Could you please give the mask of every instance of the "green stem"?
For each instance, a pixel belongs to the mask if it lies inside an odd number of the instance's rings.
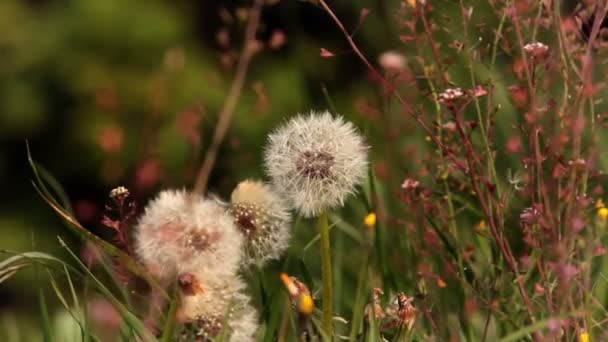
[[[323,293],[323,326],[326,334],[330,339],[333,335],[333,294],[332,281],[333,283],[331,256],[330,239],[328,219],[327,213],[323,212],[319,217],[319,225],[321,245],[322,265]]]
[[[353,307],[353,313],[351,325],[351,329],[349,335],[349,341],[355,341],[360,329],[360,324],[365,306],[365,300],[368,287],[368,283],[369,253],[369,247],[373,242],[373,238],[364,241],[363,252],[363,257],[358,277],[358,281],[355,295],[355,299]]]
[[[168,314],[164,325],[162,338],[161,339],[162,342],[169,342],[173,340],[173,337],[177,323],[177,311],[179,304],[179,294],[176,285],[173,290],[173,297],[171,300]]]

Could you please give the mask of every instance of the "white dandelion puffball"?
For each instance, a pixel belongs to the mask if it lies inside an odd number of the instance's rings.
[[[243,260],[243,265],[255,264],[261,267],[269,260],[278,259],[288,246],[290,235],[290,215],[289,210],[282,199],[277,196],[269,186],[261,182],[246,180],[238,184],[231,196],[231,212],[234,218],[236,227],[245,236],[245,256]]]
[[[244,292],[246,285],[237,275],[218,277],[201,281],[201,290],[191,294],[185,294],[182,299],[178,315],[179,320],[184,323],[195,337],[204,341],[211,341],[221,333],[227,332],[230,342],[243,342],[254,341],[254,336],[258,328],[258,318],[256,310],[251,306],[249,297]]]
[[[356,187],[365,181],[368,166],[367,157],[368,148],[363,138],[352,123],[346,121],[340,116],[332,116],[328,111],[320,113],[312,112],[307,115],[298,115],[281,126],[269,135],[269,142],[264,155],[265,167],[274,188],[280,194],[305,217],[314,217],[329,209],[343,205],[348,195],[356,192]]]
[[[159,279],[169,280],[182,272],[196,272],[204,278],[232,275],[237,272],[242,255],[243,238],[235,226],[232,218],[221,204],[214,200],[185,191],[167,190],[162,192],[148,204],[135,229],[135,249],[137,254],[144,263]]]

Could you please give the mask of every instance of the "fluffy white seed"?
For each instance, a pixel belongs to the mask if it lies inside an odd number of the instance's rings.
[[[182,299],[180,310],[178,314],[179,319],[193,330],[193,335],[206,341],[211,341],[221,333],[227,333],[230,342],[243,342],[254,341],[254,336],[258,327],[258,320],[256,311],[249,303],[250,299],[244,292],[245,284],[238,276],[220,277],[210,279],[201,279],[201,290],[192,295],[185,295]]]
[[[290,235],[290,218],[289,209],[273,190],[268,186],[261,182],[247,180],[238,184],[231,196],[231,212],[234,218],[236,226],[245,238],[245,257],[242,261],[244,265],[256,264],[261,267],[269,260],[278,259],[288,246]]]
[[[232,275],[237,272],[242,255],[243,238],[234,225],[232,217],[228,214],[223,206],[216,201],[184,191],[172,190],[167,190],[162,192],[153,200],[147,206],[135,229],[135,246],[136,252],[140,258],[149,269],[162,280],[170,280],[180,273],[195,270],[203,279]]]
[[[264,154],[265,168],[272,181],[273,188],[305,217],[314,217],[326,210],[343,205],[347,197],[356,191],[356,186],[361,184],[365,179],[368,165],[367,158],[367,148],[362,137],[352,123],[346,121],[340,116],[333,116],[328,112],[317,113],[313,112],[307,115],[298,115],[281,126],[269,135],[269,141]]]

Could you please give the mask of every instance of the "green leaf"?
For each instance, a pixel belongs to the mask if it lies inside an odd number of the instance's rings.
[[[0,284],[11,277],[15,274],[21,269],[26,267],[30,265],[27,264],[16,264],[18,265],[14,265],[3,268],[5,269],[0,269]]]
[[[274,308],[280,308],[287,300],[285,291],[279,291],[273,296],[272,303],[270,313],[270,317],[267,322],[266,329],[263,341],[266,342],[270,342],[275,341],[275,338],[279,329],[282,317],[282,310],[278,309],[271,309]]]
[[[50,271],[46,269],[53,289],[57,297],[66,310],[74,320],[78,324],[82,332],[83,340],[85,335],[89,335],[91,337],[96,341],[100,340],[91,334],[91,331],[87,330],[79,316],[78,312],[74,312],[74,309],[69,305],[67,301],[63,295]],[[69,279],[69,274],[66,268],[66,275]],[[78,306],[75,307],[78,308]]]
[[[70,250],[62,239],[58,237],[61,245],[65,248],[70,255],[88,276],[88,277],[102,294],[112,303],[119,312],[129,327],[138,335],[146,341],[155,341],[156,339],[152,336],[143,323],[114,296],[109,290],[80,260],[76,254],[75,254]]]
[[[101,248],[109,255],[117,260],[131,272],[145,280],[168,300],[170,299],[166,292],[151,275],[147,272],[145,268],[134,260],[131,256],[95,235],[85,228],[74,218],[72,214],[61,206],[48,190],[45,184],[41,178],[35,162],[33,161],[28,144],[27,148],[28,160],[35,176],[36,181],[32,181],[34,188],[47,204],[67,223],[67,227],[78,237],[84,241],[91,241]]]
[[[169,298],[166,292],[150,274],[145,269],[145,268],[135,261],[131,256],[102,239],[93,234],[85,228],[74,218],[57,205],[55,201],[51,199],[45,194],[34,183],[34,187],[40,195],[55,212],[67,222],[70,229],[73,232],[80,238],[85,241],[91,241],[103,249],[106,253],[120,262],[131,272],[144,279],[153,287],[157,289],[167,300]]]
[[[42,322],[43,338],[45,342],[50,342],[54,341],[49,315],[44,292],[42,287],[39,285],[37,294],[39,306],[40,314],[41,314]],[[35,274],[36,282],[40,285],[40,280],[39,269],[35,264]]]
[[[574,316],[583,317],[588,313],[585,312],[573,312],[573,313],[547,319],[539,321],[524,327],[516,331],[511,333],[504,337],[500,339],[500,342],[504,342],[521,341],[525,337],[530,336],[536,332],[546,329],[552,321],[565,319],[570,318]]]

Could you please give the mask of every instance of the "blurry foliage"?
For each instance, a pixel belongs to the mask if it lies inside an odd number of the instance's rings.
[[[207,145],[230,84],[242,37],[243,21],[238,16],[241,1],[184,1],[56,0],[34,1],[4,0],[0,4],[0,177],[5,194],[0,201],[0,249],[30,250],[34,239],[36,248],[55,254],[62,253],[55,235],[67,235],[60,222],[33,191],[25,157],[24,139],[30,139],[33,157],[53,173],[67,189],[79,221],[106,238],[108,233],[98,226],[107,192],[118,184],[128,186],[142,205],[161,186],[189,187]],[[297,112],[330,106],[322,88],[326,89],[336,110],[355,122],[369,136],[380,204],[389,213],[402,213],[404,204],[396,198],[405,175],[427,173],[423,182],[434,182],[438,176],[425,158],[436,149],[397,104],[383,98],[332,22],[315,5],[302,1],[281,1],[266,7],[259,36],[263,48],[254,58],[243,93],[211,179],[211,190],[226,197],[239,179],[261,176],[261,151],[267,132],[283,119]],[[493,133],[496,146],[504,146],[522,122],[508,86],[519,83],[513,64],[514,32],[505,31],[494,69],[489,69],[488,56],[500,18],[487,1],[474,1],[469,37],[464,37],[458,2],[438,1],[432,17],[440,26],[434,33],[442,49],[441,57],[455,85],[472,89],[471,72],[479,82],[494,81],[496,119]],[[354,36],[372,63],[381,52],[391,49],[403,52],[413,74],[424,75],[424,63],[434,58],[429,48],[419,52],[399,39],[405,25],[395,18],[399,1],[336,1],[332,5],[348,29],[357,27],[361,8],[368,7],[372,13]],[[417,270],[409,267],[422,257],[411,247],[421,243],[421,231],[390,221],[380,238],[393,268],[393,286],[412,293],[427,286],[437,289],[438,285],[418,282]],[[20,327],[37,327],[37,311],[32,296],[40,284],[33,284],[33,272],[27,272],[0,286],[0,313],[9,310],[19,316]],[[466,195],[456,199],[464,214],[458,216],[462,240],[480,243],[476,258],[483,260],[491,258],[488,245],[475,231],[483,217]],[[346,312],[354,293],[360,261],[339,253],[334,266],[343,273],[334,286],[342,298],[336,311]],[[420,91],[410,92],[406,85],[403,90],[412,104],[434,114],[430,88],[424,78],[413,80]],[[521,156],[497,148],[497,171],[506,188],[508,170],[521,170]],[[301,222],[294,233],[292,250],[301,251],[314,235],[310,222]],[[365,212],[363,200],[355,200],[342,214],[347,222],[360,222]],[[339,234],[334,248],[347,251],[360,247],[346,234]],[[444,306],[464,307],[461,296],[438,291]],[[468,64],[466,57],[473,47],[485,52],[482,63]],[[286,44],[274,50],[269,44],[275,31],[285,32]],[[471,329],[481,330],[485,317],[476,312]],[[266,291],[277,291],[282,286],[267,276]],[[539,30],[537,40],[553,41],[550,31]],[[464,51],[450,47],[455,39],[465,42]],[[276,263],[265,272],[276,276],[282,265]],[[320,47],[336,54],[331,58],[320,58]],[[494,280],[487,277],[480,280],[491,292]],[[599,155],[602,168],[608,167],[608,153]],[[217,38],[221,30],[228,32],[228,44]],[[506,227],[517,227],[516,215],[509,218]],[[386,235],[397,230],[404,232],[399,240]],[[599,133],[601,146],[608,142],[605,130]],[[455,175],[450,186],[456,188],[463,182]],[[312,262],[310,273],[319,274],[318,264]],[[303,271],[295,261],[291,265],[295,274]],[[605,103],[598,103],[597,112],[606,111]],[[450,317],[456,324],[465,318],[454,315]],[[520,209],[529,203],[515,203],[512,207]],[[230,20],[222,19],[221,13],[228,13]],[[492,322],[489,337],[497,329]],[[552,96],[562,96],[560,87]],[[304,250],[303,260],[312,260]],[[459,285],[447,278],[448,286]],[[606,96],[605,88],[596,97]],[[485,98],[479,104],[485,109]],[[16,319],[8,315],[1,319]]]
[[[0,199],[0,248],[20,251],[35,248],[62,255],[55,235],[66,236],[65,229],[32,188],[25,158],[25,138],[30,141],[35,159],[52,171],[67,189],[79,219],[95,232],[107,237],[107,232],[98,227],[106,191],[123,184],[135,188],[135,195],[142,201],[157,188],[167,186],[190,186],[195,168],[208,142],[232,77],[234,60],[240,48],[244,23],[237,15],[238,4],[231,1],[181,2],[162,1],[126,2],[117,0],[51,1],[0,0],[0,176],[6,196]],[[329,21],[308,4],[293,1],[277,3],[266,8],[259,38],[265,46],[256,57],[236,112],[233,124],[212,179],[212,189],[227,195],[235,183],[243,177],[259,177],[260,151],[267,131],[284,117],[293,113],[327,106],[319,82],[330,83],[333,93],[348,93],[356,83],[361,68],[348,58],[345,64],[318,58],[318,40],[329,32],[340,41]],[[1,310],[16,310],[18,301],[31,302],[37,286],[31,286],[33,272],[24,272],[0,287]],[[268,42],[274,30],[286,32],[287,42],[277,50],[269,49]],[[230,44],[222,47],[215,35],[221,28],[230,32]],[[229,23],[223,23],[219,14],[222,9],[232,17]],[[345,4],[344,10],[356,17],[356,8]],[[233,59],[227,66],[221,62],[227,56]],[[192,141],[192,133],[200,135],[200,141]]]

